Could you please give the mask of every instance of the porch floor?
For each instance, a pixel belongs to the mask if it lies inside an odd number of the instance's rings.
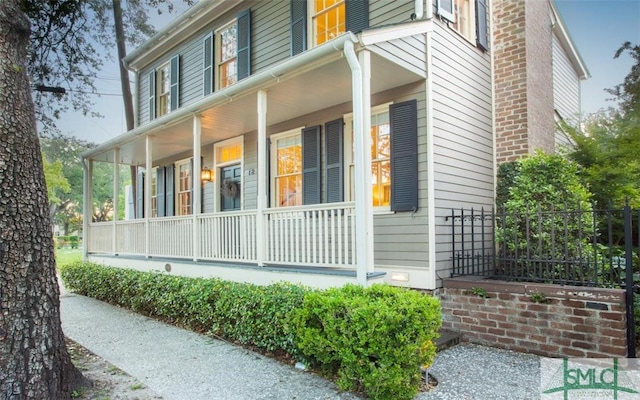
[[[101,259],[107,259],[117,260],[119,265],[124,261],[131,260],[131,268],[135,268],[135,263],[140,261],[147,262],[152,261],[155,263],[165,263],[165,272],[171,272],[172,268],[172,264],[178,263],[182,265],[189,265],[197,267],[213,267],[230,268],[240,270],[253,271],[313,275],[324,275],[348,278],[356,278],[356,273],[355,269],[349,269],[332,267],[276,265],[267,265],[260,267],[256,264],[236,262],[225,262],[205,260],[192,261],[181,258],[161,257],[149,257],[134,255],[119,255],[95,253],[89,253],[89,261],[93,257],[97,257]],[[382,279],[386,274],[386,272],[378,271],[376,272],[367,273],[367,280],[373,280]]]

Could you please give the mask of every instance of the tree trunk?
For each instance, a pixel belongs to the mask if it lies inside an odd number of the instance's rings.
[[[0,399],[69,399],[71,392],[86,381],[72,363],[67,351],[61,326],[59,292],[56,276],[49,208],[30,86],[26,71],[27,51],[30,29],[28,20],[18,7],[18,0],[0,0],[0,193],[0,336]]]
[[[123,60],[126,55],[126,45],[122,14],[121,0],[112,0],[114,16],[114,23],[118,56],[118,60],[120,75],[127,131],[134,129],[134,112],[128,72],[124,65]],[[130,169],[133,198],[135,199],[137,187],[136,183],[137,177],[137,167],[131,164]],[[134,215],[137,215],[135,211],[136,205],[135,200],[133,205],[134,211]],[[120,194],[114,193],[114,197]]]

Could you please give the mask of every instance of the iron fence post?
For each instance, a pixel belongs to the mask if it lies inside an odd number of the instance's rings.
[[[625,264],[626,280],[625,284],[626,296],[627,337],[628,350],[627,355],[628,358],[635,358],[636,353],[635,338],[634,305],[634,298],[633,259],[632,252],[633,248],[632,237],[632,219],[630,206],[627,204],[624,208],[624,225],[625,247],[625,253],[626,257]]]

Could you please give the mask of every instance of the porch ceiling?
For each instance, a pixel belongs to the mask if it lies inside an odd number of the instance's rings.
[[[269,126],[299,117],[336,105],[352,101],[351,71],[345,58],[340,52],[336,55],[314,67],[281,77],[275,76],[272,82],[242,95],[229,98],[227,102],[205,110],[201,112],[201,144],[205,145],[257,130],[257,93],[259,89],[267,90],[267,126]],[[159,160],[187,152],[191,152],[193,144],[193,119],[188,117],[161,127],[150,132],[145,132],[120,145],[120,164],[145,165],[145,137],[149,134],[152,138],[152,160]],[[387,59],[371,51],[371,93],[374,94],[420,80],[425,78],[407,70]],[[102,162],[113,162],[113,148],[108,148],[101,152],[90,155],[92,160]]]

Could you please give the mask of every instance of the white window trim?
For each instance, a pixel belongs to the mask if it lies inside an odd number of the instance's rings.
[[[195,178],[193,169],[191,163],[192,157],[174,162],[175,169],[174,178],[174,202],[175,216],[193,215],[193,200],[192,198],[191,210],[191,214],[182,214],[180,206],[180,166],[184,165],[188,165],[191,169],[191,173],[192,187],[195,182]]]
[[[469,8],[469,12],[467,18],[467,28],[470,33],[469,37],[464,35],[460,30],[453,28],[453,22],[449,24],[449,27],[455,32],[470,43],[475,46],[477,41],[476,32],[476,25],[477,25],[475,9],[475,0],[468,0]],[[455,13],[455,0],[453,5],[454,9],[454,15],[457,21],[457,16]]]
[[[269,179],[270,191],[271,194],[270,199],[271,208],[280,208],[276,202],[277,192],[275,183],[277,175],[277,142],[278,140],[297,135],[302,136],[302,130],[307,126],[302,126],[300,127],[270,135],[269,137],[271,141],[270,144],[270,171],[271,171]]]
[[[312,0],[307,0],[307,31],[307,49],[310,49],[319,46],[319,45],[315,44],[315,27],[313,23],[315,14],[314,5],[315,2]],[[346,0],[340,0],[345,7],[345,34],[346,32]],[[321,44],[321,46],[332,39],[329,39]],[[329,7],[337,7],[340,5],[333,5]]]
[[[221,32],[227,29],[231,26],[237,23],[237,17],[232,19],[213,32],[215,35],[214,54],[214,91],[221,90],[221,81],[222,77],[219,69],[221,62],[222,41],[222,37]],[[234,84],[237,82],[237,27],[236,30],[236,81]],[[226,86],[228,87],[233,85],[233,84]]]
[[[345,146],[344,163],[345,201],[354,201],[355,199],[353,186],[355,178],[351,175],[355,168],[353,157],[354,150],[353,149],[354,144],[353,137],[353,113],[347,113],[343,117],[345,123],[344,134]],[[371,107],[371,116],[382,112],[389,112],[389,106],[394,102],[388,102]],[[391,210],[390,206],[372,206],[375,215],[390,214],[396,214]]]
[[[165,115],[169,114],[171,111],[171,60],[170,60],[161,64],[155,69],[156,73],[155,84],[155,117],[158,118]],[[167,97],[166,112],[162,114],[160,112],[161,101],[160,101],[162,94],[161,90],[162,86],[162,69],[166,67],[168,71],[167,78],[169,84],[167,93]]]
[[[212,168],[214,189],[214,209],[216,212],[220,212],[220,184],[218,180],[220,176],[220,168],[240,163],[241,171],[241,210],[245,210],[245,193],[244,186],[245,182],[244,165],[244,136],[242,135],[236,137],[215,143],[213,149],[213,164]],[[238,144],[241,146],[241,155],[239,160],[218,163],[218,150],[225,147]]]

